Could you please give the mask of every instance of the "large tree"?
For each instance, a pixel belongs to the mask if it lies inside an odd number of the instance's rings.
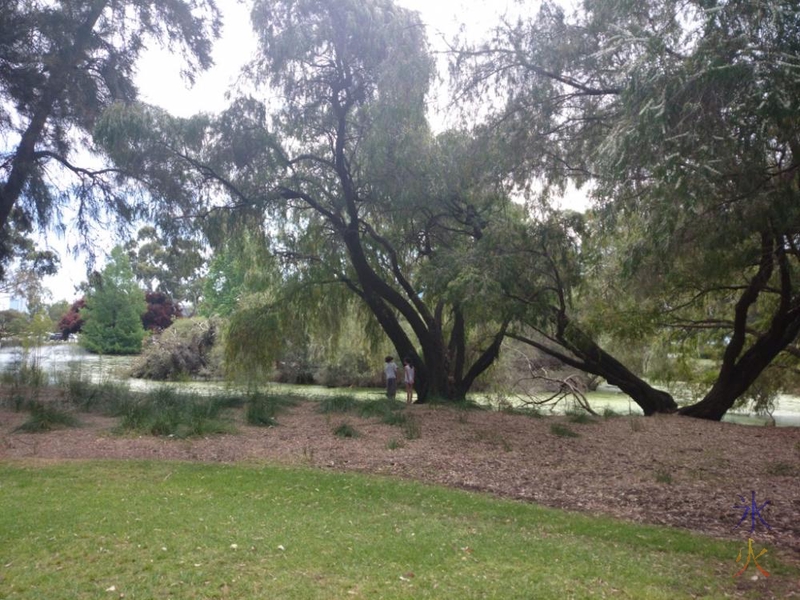
[[[262,211],[267,217],[274,254],[284,261],[285,272],[306,289],[324,284],[342,289],[365,303],[401,357],[411,357],[417,366],[418,397],[463,398],[474,381],[496,358],[507,325],[470,293],[468,276],[448,286],[463,256],[480,243],[488,227],[500,226],[502,209],[508,202],[483,157],[487,151],[467,136],[454,134],[433,138],[425,120],[426,96],[434,69],[419,16],[386,0],[284,0],[254,2],[253,20],[262,50],[248,72],[258,92],[271,90],[280,94],[270,121],[270,106],[253,97],[241,98],[216,122],[197,120],[178,123],[141,108],[118,113],[99,134],[122,165],[134,164],[143,154],[165,156],[176,165],[178,156],[194,167],[193,175],[183,175],[182,181],[229,194],[234,217],[251,219]],[[195,193],[181,209],[197,213],[197,197],[219,204],[219,195]],[[122,129],[132,133],[124,144],[114,132]],[[322,298],[333,303],[341,296],[332,290]],[[153,177],[153,190],[164,185]]]
[[[135,63],[142,52],[154,42],[179,51],[185,60],[187,78],[211,64],[211,42],[219,30],[219,16],[213,0],[154,0],[2,0],[0,6],[0,134],[7,142],[0,157],[0,265],[14,249],[11,239],[38,226],[43,227],[60,218],[60,208],[69,203],[82,227],[106,210],[129,220],[142,206],[136,206],[132,196],[119,188],[111,177],[112,170],[97,167],[97,160],[81,159],[81,152],[91,148],[89,135],[99,114],[114,101],[131,101],[136,98]]]
[[[597,214],[608,241],[605,254],[619,256],[619,269],[606,271],[632,287],[644,284],[650,293],[639,314],[687,335],[715,329],[724,348],[716,380],[701,402],[680,409],[683,414],[719,420],[770,363],[793,343],[800,330],[800,154],[800,8],[793,3],[765,0],[698,1],[652,0],[637,2],[594,0],[571,16],[553,3],[545,3],[536,17],[500,27],[485,46],[465,49],[458,65],[464,92],[495,94],[498,86],[507,93],[507,104],[489,118],[493,129],[507,146],[508,170],[520,182],[543,181],[545,193],[571,182],[592,182]]]

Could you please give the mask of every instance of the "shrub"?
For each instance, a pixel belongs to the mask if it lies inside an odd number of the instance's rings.
[[[41,402],[31,402],[27,405],[31,415],[29,419],[15,430],[28,433],[36,433],[49,431],[57,427],[62,426],[72,427],[78,425],[78,420],[70,413],[60,409],[53,405]]]
[[[217,339],[217,324],[213,321],[201,318],[179,319],[168,329],[153,337],[140,358],[134,365],[131,372],[133,377],[164,381],[178,381],[190,378],[209,378],[222,376],[220,352],[215,351],[215,343]]]
[[[560,437],[566,437],[573,438],[580,437],[580,435],[568,427],[560,423],[552,424],[550,429],[553,434]]]
[[[297,401],[289,396],[277,395],[269,395],[261,393],[256,393],[251,395],[247,402],[246,419],[247,423],[257,426],[272,426],[277,425],[276,416],[281,412],[285,411],[286,407],[295,405]]]
[[[353,426],[348,423],[343,423],[334,429],[334,433],[337,437],[348,438],[354,438],[359,437],[359,434]]]

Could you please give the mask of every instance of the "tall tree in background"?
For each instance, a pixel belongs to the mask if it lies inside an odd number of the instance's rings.
[[[98,116],[111,102],[135,100],[135,61],[152,41],[179,50],[186,63],[185,76],[191,79],[196,71],[211,66],[211,41],[218,35],[219,17],[214,0],[83,0],[79,1],[3,0],[0,8],[0,136],[10,141],[0,156],[0,265],[14,250],[10,240],[38,226],[43,228],[60,218],[60,207],[70,204],[82,229],[106,210],[128,220],[140,209],[112,178],[112,170],[75,164],[80,150],[92,149],[86,134],[91,132]],[[54,188],[50,179],[57,173],[72,182],[67,190]]]
[[[145,332],[142,322],[142,315],[147,311],[143,291],[137,284],[127,256],[120,246],[112,250],[109,262],[98,277],[94,278],[86,297],[81,316],[85,322],[82,329],[81,342],[91,352],[106,354],[135,354],[140,352]]]
[[[115,109],[98,129],[98,139],[123,167],[141,169],[156,195],[162,187],[153,157],[160,156],[176,168],[182,159],[181,181],[206,190],[187,195],[184,211],[202,215],[197,198],[219,203],[219,192],[227,193],[234,218],[267,222],[273,254],[283,261],[285,272],[303,289],[328,286],[321,298],[329,311],[348,294],[364,302],[400,356],[415,360],[419,397],[463,398],[477,377],[489,367],[498,354],[507,323],[470,292],[473,279],[466,275],[454,281],[462,256],[479,246],[487,228],[500,225],[508,201],[486,158],[487,149],[466,135],[450,134],[434,139],[425,120],[426,96],[434,68],[418,15],[384,0],[283,0],[254,3],[253,21],[262,50],[248,72],[253,85],[282,93],[271,123],[269,106],[251,97],[238,99],[218,120],[198,119],[178,121],[143,107]],[[252,306],[245,322],[251,333],[257,318]]]
[[[135,240],[130,240],[124,247],[127,252],[136,277],[148,292],[164,294],[175,302],[187,303],[195,309],[202,293],[202,285],[200,271],[205,265],[205,259],[202,253],[203,247],[197,239],[180,235],[167,235],[151,225],[139,229]]]
[[[800,8],[794,3],[764,0],[700,1],[652,0],[625,2],[595,0],[571,16],[553,3],[545,3],[535,18],[497,28],[494,39],[482,47],[465,48],[455,66],[465,94],[495,94],[499,88],[507,91],[507,105],[490,117],[490,127],[505,145],[508,172],[521,183],[544,182],[544,195],[569,183],[592,182],[602,231],[607,234],[606,255],[620,258],[605,275],[626,289],[641,287],[649,293],[637,313],[686,336],[716,331],[723,348],[717,378],[701,402],[680,409],[683,414],[719,420],[777,356],[796,340],[800,326],[800,120]]]

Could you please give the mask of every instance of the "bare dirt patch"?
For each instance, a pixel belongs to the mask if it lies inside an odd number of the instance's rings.
[[[268,462],[397,476],[484,492],[570,510],[611,515],[632,521],[675,526],[726,538],[756,537],[760,545],[782,547],[790,560],[800,557],[800,428],[767,428],[701,421],[678,416],[622,417],[582,424],[571,423],[562,417],[533,418],[496,412],[461,410],[452,407],[415,405],[405,411],[419,426],[419,438],[407,439],[402,428],[351,415],[328,415],[317,412],[318,402],[302,402],[279,417],[278,427],[258,428],[245,425],[240,410],[230,413],[239,433],[187,440],[113,434],[116,420],[92,415],[79,415],[83,427],[36,434],[14,432],[27,415],[0,409],[0,459],[144,459],[219,462]],[[769,500],[762,513],[771,530],[758,521],[753,536],[749,514],[739,528],[735,527],[746,510],[734,505],[750,506],[753,491],[759,506]],[[339,438],[332,431],[346,421],[361,434],[355,438]],[[551,431],[553,423],[563,423],[580,437],[560,437]]]

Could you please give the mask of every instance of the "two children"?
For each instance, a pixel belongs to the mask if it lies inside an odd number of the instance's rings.
[[[384,371],[387,387],[387,398],[394,399],[396,395],[397,385],[397,374],[398,368],[392,356],[386,356]],[[404,380],[406,388],[407,402],[410,405],[413,401],[413,390],[415,379],[415,370],[409,357],[404,360]]]

